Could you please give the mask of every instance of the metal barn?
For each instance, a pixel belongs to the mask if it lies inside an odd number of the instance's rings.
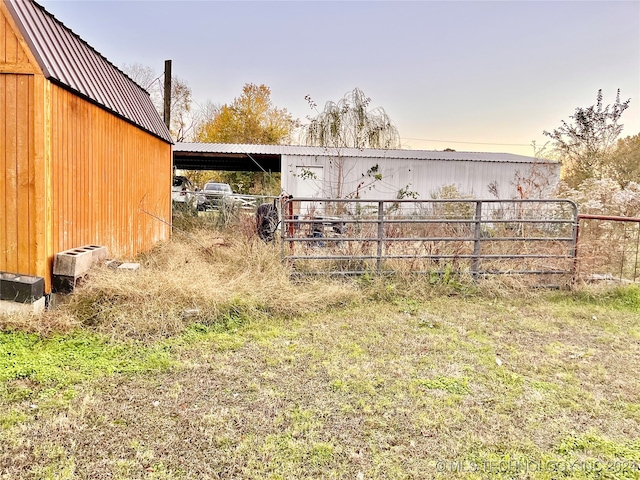
[[[51,292],[52,264],[55,253],[89,244],[105,245],[112,255],[132,255],[150,248],[157,242],[169,238],[170,228],[147,213],[169,221],[171,216],[172,139],[146,92],[95,50],[39,5],[29,0],[0,0],[0,271],[44,277],[45,293]]]
[[[344,149],[304,146],[211,144],[203,143],[177,143],[174,148],[174,162],[177,168],[190,169],[265,171],[282,172],[282,188],[285,193],[297,197],[392,199],[415,196],[420,199],[430,199],[442,193],[442,187],[453,185],[459,194],[476,198],[539,198],[548,196],[559,181],[560,165],[555,162],[525,156],[503,153],[494,153],[406,150]]]

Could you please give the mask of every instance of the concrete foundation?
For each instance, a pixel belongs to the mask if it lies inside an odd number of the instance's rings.
[[[15,313],[30,314],[37,314],[43,312],[45,309],[45,298],[41,296],[41,298],[31,303],[23,303],[12,301],[4,300],[0,300],[0,313],[9,314]]]

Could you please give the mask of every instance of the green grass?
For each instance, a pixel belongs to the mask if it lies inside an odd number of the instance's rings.
[[[598,290],[579,290],[572,295],[570,300],[576,304],[607,307],[622,311],[640,312],[640,287],[636,285],[622,286]],[[561,303],[568,301],[565,295],[559,295],[555,298]]]
[[[101,375],[163,371],[171,366],[172,361],[167,350],[160,345],[147,347],[137,344],[111,343],[101,335],[79,332],[69,335],[58,335],[43,339],[37,335],[18,332],[0,332],[0,382],[6,383],[15,380],[25,380],[40,384],[59,388],[82,382]]]
[[[214,478],[276,479],[316,478],[391,479],[457,478],[550,479],[640,479],[640,340],[636,287],[586,292],[484,293],[479,286],[442,290],[442,286],[370,278],[351,283],[298,284],[271,305],[266,297],[232,296],[206,311],[203,303],[195,306],[205,312],[169,334],[144,336],[141,322],[133,338],[106,335],[103,327],[86,326],[64,333],[40,335],[15,330],[0,332],[0,478],[51,479],[191,479]],[[351,296],[326,308],[303,309],[295,304],[295,288],[311,299],[329,289],[349,290]],[[78,302],[84,312],[97,307]]]

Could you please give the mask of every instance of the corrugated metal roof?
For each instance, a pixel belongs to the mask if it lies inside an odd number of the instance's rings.
[[[46,78],[67,88],[158,137],[172,143],[171,135],[152,102],[149,94],[103,56],[38,4],[30,0],[6,0],[6,3]]]
[[[379,149],[362,149],[348,148],[340,149],[325,147],[310,146],[276,145],[230,144],[207,143],[176,143],[173,149],[175,155],[180,153],[226,154],[273,155],[312,156],[333,156],[371,158],[407,159],[424,160],[441,160],[513,163],[553,162],[526,156],[504,153],[466,152],[433,151],[400,149],[389,150]]]

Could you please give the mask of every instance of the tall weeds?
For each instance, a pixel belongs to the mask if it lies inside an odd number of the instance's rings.
[[[234,236],[229,233],[220,234],[209,230],[195,230],[187,237],[176,236],[171,242],[164,243],[140,258],[141,268],[135,272],[123,272],[105,267],[94,270],[57,314],[72,315],[84,326],[112,335],[129,337],[164,336],[175,334],[190,324],[222,325],[229,316],[248,317],[273,314],[284,315],[296,315],[349,301],[358,293],[346,285],[317,280],[300,285],[292,283],[287,267],[280,262],[279,252],[274,244],[265,244],[258,239]]]

